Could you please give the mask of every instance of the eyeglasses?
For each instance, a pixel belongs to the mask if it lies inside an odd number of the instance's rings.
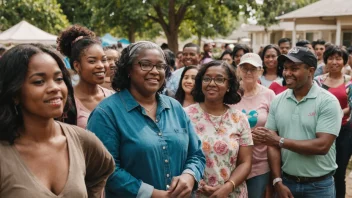
[[[251,72],[249,73],[254,73],[260,70],[260,69],[255,67],[249,68],[245,68],[247,67],[240,66],[241,71],[245,73]]]
[[[223,85],[227,79],[223,77],[217,77],[213,78],[205,76],[204,78],[203,76],[202,82],[205,83],[210,84],[213,79],[215,83],[217,85]]]
[[[154,65],[149,61],[139,61],[138,63],[143,71],[149,71],[153,70],[153,69],[155,66],[158,71],[165,71],[168,66],[167,64],[163,63],[159,63]]]

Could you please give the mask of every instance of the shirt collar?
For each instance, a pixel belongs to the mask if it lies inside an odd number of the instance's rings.
[[[312,86],[310,89],[308,93],[301,101],[305,101],[304,100],[309,98],[312,99],[316,98],[319,92],[319,88],[320,88],[314,80]],[[292,89],[289,89],[288,92],[286,99],[290,98],[294,100],[296,100],[296,97],[295,97]]]
[[[125,107],[128,112],[129,112],[138,107],[141,106],[134,98],[131,94],[128,89],[124,89],[118,92],[118,93],[121,99],[121,100]],[[157,92],[156,97],[158,101],[158,108],[159,110],[159,105],[162,109],[160,110],[169,109],[170,109],[170,106],[166,103],[165,98],[158,93]]]

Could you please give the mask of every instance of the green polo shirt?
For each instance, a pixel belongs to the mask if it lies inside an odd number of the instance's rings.
[[[276,97],[272,102],[270,107],[268,119],[266,123],[266,128],[273,130],[278,132],[279,136],[289,139],[298,140],[306,140],[316,138],[316,133],[320,132],[332,134],[338,136],[341,127],[342,111],[338,101],[336,97],[321,87],[314,83],[309,92],[301,101],[297,101],[291,89],[289,89]],[[337,168],[336,159],[335,141],[326,155],[302,155],[286,149],[281,149],[282,163],[282,169],[285,173],[296,176],[309,177],[317,177],[325,175],[329,173]]]

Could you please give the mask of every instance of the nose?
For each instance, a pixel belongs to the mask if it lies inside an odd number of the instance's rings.
[[[98,61],[97,66],[96,64],[96,68],[105,68],[105,64],[107,66],[106,64],[101,61]]]
[[[54,80],[53,80],[49,83],[48,88],[49,89],[47,89],[49,93],[53,92],[57,92],[61,91],[60,85]],[[62,83],[64,83],[63,81]]]
[[[159,71],[157,70],[155,64],[152,69],[151,71],[150,69],[150,73],[155,74],[159,74]]]

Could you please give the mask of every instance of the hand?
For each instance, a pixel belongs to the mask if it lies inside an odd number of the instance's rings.
[[[162,198],[169,197],[169,192],[161,190],[154,189],[152,194],[152,198]]]
[[[208,197],[212,195],[213,193],[219,189],[220,189],[221,185],[218,185],[214,187],[212,186],[207,185],[204,181],[205,180],[201,180],[199,183],[199,185],[198,192],[199,192],[204,195]]]
[[[259,136],[255,133],[259,133],[258,132],[254,132],[258,129],[256,128],[251,131],[253,139],[254,145],[258,145],[262,144],[260,138],[259,140]]]
[[[275,184],[275,191],[276,191],[279,198],[294,198],[291,192],[288,187],[283,184],[282,182],[279,182]]]
[[[193,176],[189,174],[183,174],[181,175],[173,178],[170,187],[168,191],[171,198],[179,198],[190,197],[191,195],[192,190],[194,186],[195,180]]]
[[[253,131],[252,136],[253,134],[253,139],[261,144],[264,144],[268,146],[278,146],[279,144],[280,139],[281,139],[276,132],[273,131],[265,128],[263,127],[258,127]]]
[[[223,185],[210,196],[209,198],[227,198],[229,195],[233,190],[233,185],[230,183],[228,182]]]

